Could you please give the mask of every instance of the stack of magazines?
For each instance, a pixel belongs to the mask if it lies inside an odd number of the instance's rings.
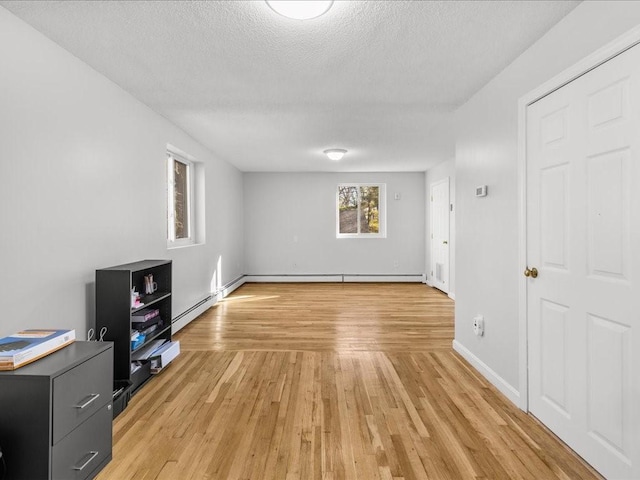
[[[154,309],[148,308],[135,312],[132,316],[132,329],[142,334],[146,337],[163,326],[163,322],[161,318],[159,309]]]

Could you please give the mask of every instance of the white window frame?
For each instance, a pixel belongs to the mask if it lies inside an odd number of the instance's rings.
[[[382,183],[340,183],[336,188],[336,203],[335,207],[336,217],[336,238],[386,238],[386,184]],[[339,189],[342,187],[356,187],[358,191],[358,232],[360,232],[360,187],[379,187],[378,209],[379,233],[340,233],[340,212]]]
[[[168,149],[167,154],[167,244],[168,248],[174,248],[192,245],[196,243],[195,237],[194,192],[194,186],[195,166],[194,162],[185,158]],[[187,200],[188,234],[186,238],[176,238],[174,200],[175,196],[174,189],[174,162],[177,161],[187,166]]]

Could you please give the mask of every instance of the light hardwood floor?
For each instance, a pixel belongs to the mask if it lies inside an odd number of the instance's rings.
[[[114,459],[97,478],[101,480],[251,479],[301,480],[376,479],[592,479],[600,477],[534,419],[516,408],[452,350],[453,328],[453,302],[445,295],[422,284],[246,284],[179,332],[182,355],[141,390],[114,423]]]

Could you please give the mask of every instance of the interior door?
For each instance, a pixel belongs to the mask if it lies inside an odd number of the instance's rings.
[[[432,285],[446,293],[449,293],[449,215],[449,202],[450,192],[449,177],[444,179],[431,185],[431,279]]]
[[[640,260],[640,64],[640,46],[636,46],[529,106],[527,112],[527,297],[529,388],[529,410],[608,479],[640,479]]]

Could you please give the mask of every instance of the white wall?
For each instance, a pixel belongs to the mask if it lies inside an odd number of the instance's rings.
[[[430,198],[431,186],[435,183],[448,177],[450,188],[450,203],[454,206],[450,214],[449,243],[449,296],[455,298],[455,269],[456,227],[456,208],[455,204],[456,190],[455,157],[450,160],[443,162],[428,170],[425,175],[425,195],[428,200]],[[431,254],[431,233],[430,202],[427,202],[426,241],[426,264],[427,283],[433,284],[431,273],[432,269]]]
[[[95,269],[146,258],[169,258],[174,260],[174,279],[173,316],[179,314],[209,294],[211,279],[221,255],[223,266],[223,283],[239,276],[243,270],[242,173],[219,160],[183,132],[143,105],[121,89],[4,9],[0,8],[0,141],[2,156],[0,163],[0,251],[3,257],[0,272],[1,337],[24,328],[46,327],[75,328],[80,338],[94,319],[94,281]],[[169,251],[166,247],[166,143],[177,146],[205,164],[206,178],[206,244]]]
[[[251,275],[310,274],[424,274],[425,256],[425,210],[424,173],[330,173],[246,173],[244,177],[245,233],[245,249],[246,273]],[[387,239],[336,239],[336,199],[337,185],[344,182],[365,183],[386,183],[387,199]],[[394,193],[400,193],[400,200],[394,200]]]
[[[457,133],[456,153],[457,211],[456,321],[455,337],[460,346],[486,366],[496,377],[491,380],[505,381],[516,393],[519,388],[518,369],[519,361],[518,338],[518,280],[525,266],[518,263],[517,129],[517,103],[519,98],[633,27],[640,23],[640,2],[589,1],[581,4],[459,109],[456,115]],[[473,336],[471,318],[478,313],[485,315],[485,336],[481,338]],[[489,185],[489,197],[479,198],[474,197],[474,187],[481,184]]]

